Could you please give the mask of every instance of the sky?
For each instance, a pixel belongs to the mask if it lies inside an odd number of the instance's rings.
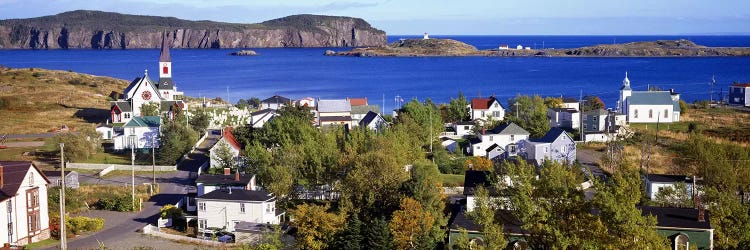
[[[252,0],[240,1],[218,0],[0,0],[0,19],[36,17],[80,9],[109,11],[130,14],[168,16],[191,20],[208,20],[241,23],[254,23],[295,14],[315,14],[360,17],[390,35],[416,35],[425,32],[440,35],[708,35],[750,35],[750,1],[746,0],[514,0],[326,0],[314,1],[292,0]]]

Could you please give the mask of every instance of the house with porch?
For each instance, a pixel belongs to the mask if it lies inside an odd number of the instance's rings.
[[[50,182],[40,169],[31,162],[23,161],[0,161],[0,214],[4,215],[0,217],[0,242],[16,245],[25,245],[45,240],[50,238],[48,199],[47,187]]]
[[[205,236],[221,230],[234,233],[241,223],[268,224],[279,224],[284,213],[276,209],[276,196],[264,190],[252,190],[225,188],[223,189],[217,189],[199,196],[196,198],[197,210],[198,234]]]
[[[519,142],[529,138],[530,133],[514,123],[510,123],[502,124],[490,130],[483,129],[478,132],[477,133],[475,138],[470,139],[470,146],[467,150],[472,156],[495,157],[490,159],[502,158],[517,155],[518,151],[517,146]],[[492,148],[490,154],[487,150]]]
[[[471,120],[481,123],[488,121],[503,121],[505,114],[505,109],[495,97],[493,96],[487,98],[472,98],[469,108],[470,109]]]
[[[555,161],[561,163],[573,163],[576,158],[576,145],[574,140],[563,130],[559,128],[551,128],[542,138],[536,139],[525,139],[518,144],[523,157],[528,160],[533,160],[537,166],[541,165],[545,160]]]

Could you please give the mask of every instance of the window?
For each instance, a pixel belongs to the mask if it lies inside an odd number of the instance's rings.
[[[9,213],[9,214],[13,212],[13,209],[12,200],[9,199],[7,203],[7,213]]]
[[[272,208],[272,204],[268,203],[270,204],[267,204],[266,209],[266,213],[272,213],[273,209]]]
[[[501,117],[500,112],[498,111],[493,111],[493,117]]]
[[[638,111],[636,108],[634,111],[634,118],[638,118]]]
[[[245,203],[240,203],[240,213],[245,213]]]
[[[510,135],[510,139],[511,141],[515,141],[514,136],[515,135]]]
[[[668,118],[668,113],[669,113],[667,108],[666,110],[665,108],[664,113],[664,118]]]
[[[597,121],[598,117],[594,116],[593,119],[593,121]]]
[[[198,228],[201,229],[201,230],[206,228],[207,227],[207,223],[206,219],[198,219]]]
[[[199,209],[198,207],[199,211],[204,211],[205,213],[206,209],[206,205],[205,202],[199,202],[198,205]]]
[[[493,141],[493,136],[489,136],[489,141]]]
[[[544,152],[547,153],[549,151],[547,146],[544,147]]]
[[[29,186],[34,186],[34,173],[32,173],[34,172],[30,173],[28,180],[29,184]]]
[[[464,130],[470,130],[469,126],[467,125],[468,126],[464,126]]]
[[[124,113],[124,118],[129,119],[130,118],[130,114],[128,113]]]
[[[36,231],[40,230],[40,223],[39,216],[38,212],[34,212],[36,213],[29,214],[27,218],[28,218],[28,228],[30,232],[32,231]]]
[[[651,118],[653,118],[653,110],[651,109],[649,109],[648,117]]]

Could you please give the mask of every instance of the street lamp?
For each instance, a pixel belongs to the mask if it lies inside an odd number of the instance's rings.
[[[131,139],[131,195],[132,199],[131,202],[132,210],[135,211],[135,205],[134,207],[135,199],[134,176],[134,172],[135,164],[134,166],[135,155],[134,150],[137,145],[137,135],[133,133],[133,134],[130,135]]]

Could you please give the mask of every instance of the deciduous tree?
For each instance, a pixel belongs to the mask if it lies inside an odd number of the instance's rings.
[[[417,200],[406,197],[401,200],[400,210],[394,211],[393,218],[389,224],[393,237],[394,245],[399,249],[418,249],[422,237],[426,237],[430,230],[434,222],[434,218],[431,213],[424,211],[422,206]]]
[[[140,115],[143,116],[159,116],[160,114],[160,107],[159,103],[153,102],[146,102],[141,105],[140,110]]]
[[[302,204],[293,210],[294,223],[297,227],[297,231],[296,244],[299,249],[310,249],[315,250],[326,249],[336,233],[343,229],[344,221],[345,217],[328,211],[329,207],[325,206],[306,204]]]

